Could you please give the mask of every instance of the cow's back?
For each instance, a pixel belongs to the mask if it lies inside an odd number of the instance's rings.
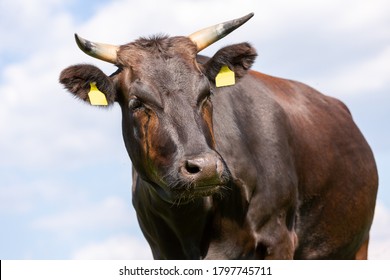
[[[344,104],[333,98],[326,96],[303,84],[297,82],[281,79],[251,71],[239,84],[232,88],[221,89],[214,103],[214,121],[217,149],[225,159],[234,176],[244,182],[245,192],[250,194],[255,192],[255,188],[273,188],[273,186],[263,186],[264,182],[274,182],[272,177],[282,177],[277,184],[286,188],[270,190],[264,200],[254,200],[249,203],[264,203],[265,207],[253,206],[259,212],[272,211],[272,203],[277,200],[274,196],[290,196],[291,201],[297,199],[297,213],[294,225],[298,240],[294,258],[334,258],[354,258],[359,249],[367,240],[374,212],[378,180],[375,163],[370,147],[353,121],[350,113]]]

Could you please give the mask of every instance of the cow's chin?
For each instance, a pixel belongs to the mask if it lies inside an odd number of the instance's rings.
[[[178,205],[187,204],[195,201],[200,198],[209,197],[209,196],[221,194],[223,189],[227,187],[223,185],[212,185],[210,186],[194,186],[190,188],[185,188],[178,190],[174,190],[172,191],[174,199],[173,203]]]

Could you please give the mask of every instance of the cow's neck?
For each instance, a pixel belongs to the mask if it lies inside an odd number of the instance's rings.
[[[203,239],[210,223],[212,204],[212,199],[209,197],[195,199],[189,203],[177,205],[163,200],[154,189],[152,185],[138,178],[137,185],[133,192],[133,203],[136,210],[141,227],[152,248],[153,253],[155,258],[194,259],[199,259],[204,257],[208,241]]]

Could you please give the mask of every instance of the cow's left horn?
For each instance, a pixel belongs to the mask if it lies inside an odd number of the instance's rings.
[[[87,54],[93,57],[114,64],[118,63],[117,62],[117,53],[119,49],[119,46],[112,45],[92,42],[81,37],[76,34],[75,33],[75,37],[77,44],[82,51]]]
[[[198,52],[202,50],[220,39],[224,37],[246,22],[252,17],[253,17],[254,13],[249,14],[240,18],[232,20],[205,28],[194,33],[188,36],[197,46]]]

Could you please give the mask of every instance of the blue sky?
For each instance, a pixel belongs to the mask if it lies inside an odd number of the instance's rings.
[[[307,83],[324,93],[340,99],[346,103],[374,151],[380,175],[380,188],[375,220],[371,236],[370,256],[374,259],[390,259],[390,144],[390,16],[390,2],[385,0],[269,1],[243,1],[237,6],[237,0],[191,1],[168,0],[164,1],[125,1],[4,0],[0,5],[0,118],[0,259],[146,259],[152,257],[139,229],[131,202],[131,165],[125,150],[121,134],[120,110],[118,106],[104,110],[85,105],[71,97],[57,82],[61,70],[70,65],[80,63],[93,63],[108,74],[116,70],[113,66],[86,56],[77,47],[72,36],[75,32],[91,40],[116,44],[126,43],[140,37],[164,32],[173,35],[187,35],[206,26],[254,12],[256,16],[241,28],[203,52],[208,56],[227,44],[248,41],[258,50],[259,56],[253,68],[262,72]]]

